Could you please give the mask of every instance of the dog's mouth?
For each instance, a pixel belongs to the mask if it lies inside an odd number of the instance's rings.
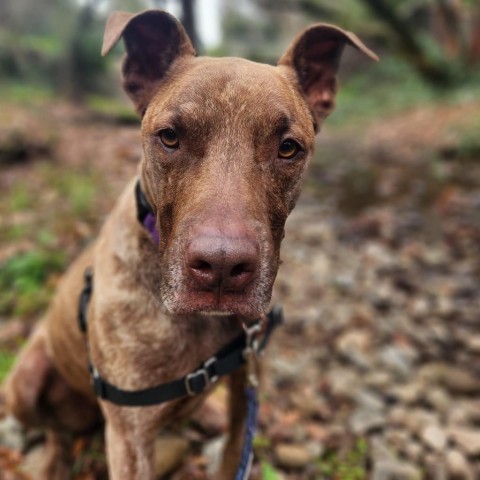
[[[173,301],[166,301],[165,303],[170,312],[174,314],[191,314],[195,313],[212,316],[229,316],[233,315],[239,317],[252,320],[261,316],[267,308],[269,302],[269,298],[260,298],[252,292],[239,293],[235,292],[224,292],[220,293],[212,291],[189,289],[182,292],[177,292]]]
[[[191,280],[184,270],[179,268],[170,275],[162,277],[164,281],[161,290],[163,302],[168,311],[173,315],[190,314],[207,314],[211,316],[227,316],[232,315],[248,320],[255,320],[265,313],[269,305],[275,273],[274,269],[269,263],[266,269],[261,268],[258,273],[245,288],[238,290],[219,285],[209,288],[200,286]]]

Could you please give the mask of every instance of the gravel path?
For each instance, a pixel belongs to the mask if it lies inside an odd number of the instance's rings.
[[[360,169],[349,161],[356,138],[333,138],[329,149],[345,156],[334,163],[313,165],[311,179],[328,189],[328,199],[312,200],[310,186],[289,221],[282,252],[283,261],[274,291],[274,302],[284,305],[286,324],[276,333],[266,355],[259,431],[255,445],[257,460],[253,477],[277,480],[407,480],[426,479],[477,480],[480,476],[480,162],[463,163],[446,158],[434,164],[426,163],[420,133],[413,153],[395,147],[400,142],[390,132],[404,132],[410,139],[426,115],[412,116],[371,130],[370,139],[358,154],[365,160]],[[56,149],[64,169],[95,168],[99,150],[105,161],[97,167],[113,186],[96,201],[106,213],[120,187],[135,169],[140,153],[137,128],[119,128],[72,121],[66,125]],[[225,390],[220,388],[185,433],[171,432],[158,438],[156,448],[169,458],[157,467],[158,474],[174,471],[169,480],[203,480],[218,460],[224,427]],[[7,417],[0,422],[0,480],[21,480],[17,465],[34,472],[43,454],[41,438],[35,433],[27,438],[16,423]],[[99,435],[75,444],[77,480],[106,479]],[[96,231],[102,215],[96,215],[74,238],[62,238],[58,248],[70,247],[69,254],[73,258],[81,243]],[[427,146],[449,125],[432,121],[443,117],[432,111],[427,115],[430,128]],[[26,167],[5,170],[3,180],[6,185],[35,174]],[[345,200],[362,202],[350,217],[340,215],[337,207]],[[25,331],[19,321],[2,331],[1,339],[21,336]],[[27,444],[32,446],[24,459],[17,452]],[[57,121],[73,115],[56,111]],[[45,207],[38,217],[43,220],[49,209]],[[395,152],[386,163],[385,154]],[[365,192],[365,184],[375,191]],[[430,199],[428,207],[420,203]]]

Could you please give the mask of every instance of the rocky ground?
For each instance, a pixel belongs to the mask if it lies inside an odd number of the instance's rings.
[[[480,227],[480,167],[478,150],[455,137],[466,117],[476,111],[470,104],[461,112],[449,107],[430,108],[377,124],[360,133],[324,134],[323,152],[338,152],[329,160],[322,156],[314,162],[304,197],[290,218],[282,255],[283,261],[274,291],[274,301],[284,306],[286,322],[276,333],[266,355],[259,430],[255,443],[256,458],[254,478],[297,480],[337,479],[342,480],[390,480],[443,479],[474,480],[480,478]],[[63,168],[75,169],[83,162],[102,172],[112,185],[97,204],[105,213],[124,179],[133,172],[140,153],[136,129],[129,127],[116,128],[85,123],[80,115],[79,123],[67,125],[55,148]],[[159,473],[173,471],[168,479],[204,479],[217,460],[222,440],[225,389],[221,386],[187,431],[164,433],[155,447],[168,455],[168,460],[157,468]],[[32,472],[43,454],[41,435],[26,436],[8,416],[0,424],[2,480],[21,478],[18,468]],[[77,480],[104,478],[105,470],[98,436],[75,443]],[[77,244],[92,235],[98,223],[98,218],[72,227]],[[2,180],[10,184],[29,175],[28,167],[3,167]],[[23,333],[20,319],[4,323],[0,343]],[[19,245],[1,245],[0,260],[12,254]],[[77,250],[69,236],[63,242],[73,258]],[[61,108],[53,117],[64,119]]]

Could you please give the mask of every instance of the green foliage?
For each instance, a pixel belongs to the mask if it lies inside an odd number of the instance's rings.
[[[30,83],[22,81],[9,81],[11,82],[0,83],[0,102],[7,102],[15,104],[28,104],[29,107],[43,105],[54,97],[54,92],[51,86],[37,83]],[[0,72],[2,72],[2,68],[0,64]]]
[[[336,108],[331,117],[327,119],[328,125],[333,125],[337,127],[350,122],[364,124],[370,120],[375,120],[383,116],[396,114],[408,109],[439,102],[452,104],[468,102],[480,96],[480,83],[476,77],[472,77],[471,81],[467,82],[455,89],[435,89],[425,83],[410,65],[395,55],[387,55],[378,63],[367,66],[364,71],[349,77],[340,71],[341,84],[338,95]]]
[[[47,305],[52,289],[45,283],[51,273],[62,270],[65,263],[65,256],[62,252],[54,251],[38,251],[34,250],[12,256],[0,266],[0,314],[30,315],[42,309]]]
[[[0,350],[0,384],[3,382],[14,363],[16,358],[16,354],[9,352]]]
[[[460,160],[466,161],[471,160],[480,161],[480,139],[479,135],[480,129],[480,116],[477,116],[467,125],[461,129],[457,129],[454,133],[457,139],[455,148],[456,152],[452,152],[454,156]]]
[[[85,218],[95,215],[96,209],[95,196],[98,186],[97,176],[89,171],[70,170],[59,173],[55,166],[49,165],[45,165],[41,173],[49,184],[56,192],[60,198],[62,207],[66,208],[69,216]]]
[[[271,464],[265,461],[264,460],[261,464],[262,480],[279,480],[280,478],[275,470]]]
[[[260,434],[258,434],[254,437],[253,446],[253,447],[257,453],[258,453],[267,449],[270,447],[270,439],[267,437]]]
[[[81,3],[62,0],[41,0],[33,3],[27,0],[16,0],[5,5],[3,18],[9,18],[9,22],[0,20],[0,75],[6,80],[13,80],[28,84],[41,84],[54,90],[57,97],[59,92],[77,100],[82,98],[83,94],[95,92],[109,93],[108,62],[100,56],[100,48],[102,43],[104,20],[94,9],[94,2]]]
[[[30,189],[26,185],[22,184],[16,184],[12,189],[8,196],[9,206],[11,211],[14,212],[23,211],[32,208],[35,204],[35,199]]]
[[[328,454],[317,462],[317,467],[320,474],[319,480],[365,480],[367,476],[366,466],[368,445],[365,439],[359,439],[354,447],[349,451],[338,454],[334,453]]]
[[[139,124],[139,118],[131,105],[116,99],[95,95],[91,95],[87,97],[86,103],[91,112],[107,120],[113,121],[117,123],[126,124]]]

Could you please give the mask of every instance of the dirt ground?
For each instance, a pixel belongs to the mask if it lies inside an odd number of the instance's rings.
[[[478,138],[479,102],[457,106],[443,105],[419,108],[388,119],[322,132],[302,198],[288,222],[273,302],[284,307],[286,322],[276,333],[266,353],[259,428],[255,444],[254,478],[293,480],[472,479],[480,478],[480,298],[480,145]],[[35,249],[64,252],[66,265],[94,236],[128,178],[135,173],[141,153],[138,125],[122,125],[66,104],[44,104],[33,110],[6,106],[0,114],[0,267],[15,257]],[[220,387],[208,404],[184,432],[164,432],[155,446],[170,458],[156,469],[171,479],[204,479],[218,459],[224,427],[224,387]],[[30,478],[43,454],[41,432],[23,432],[7,417],[0,426],[0,479]],[[43,308],[43,296],[37,305],[12,303],[1,312],[0,348],[14,352]],[[75,442],[76,480],[106,478],[100,435]],[[60,269],[54,270],[45,280],[47,297],[58,282]]]

